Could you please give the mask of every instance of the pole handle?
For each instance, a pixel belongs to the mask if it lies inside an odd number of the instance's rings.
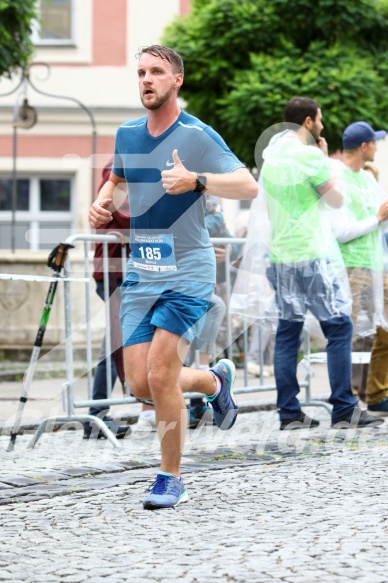
[[[47,266],[54,270],[55,272],[59,273],[64,266],[67,256],[68,250],[75,247],[74,245],[66,243],[61,243],[54,248],[51,252],[48,258],[47,262]]]

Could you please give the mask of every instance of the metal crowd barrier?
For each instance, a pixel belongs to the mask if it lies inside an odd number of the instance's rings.
[[[118,235],[77,234],[67,238],[65,243],[74,244],[82,241],[84,252],[84,272],[81,279],[85,286],[85,320],[88,399],[75,401],[74,386],[74,358],[71,283],[71,251],[68,255],[64,270],[65,351],[66,359],[66,381],[64,388],[66,415],[46,418],[40,424],[29,445],[33,448],[49,423],[62,422],[81,422],[92,421],[115,447],[120,447],[120,443],[102,420],[97,417],[86,414],[76,414],[75,409],[96,406],[105,406],[131,404],[139,402],[130,392],[129,387],[126,387],[126,395],[120,398],[112,398],[111,367],[111,358],[106,358],[107,389],[108,399],[92,400],[93,378],[92,374],[93,366],[90,294],[91,275],[90,270],[90,243],[102,242],[103,250],[102,262],[103,266],[105,310],[105,330],[110,331],[109,282],[108,243],[121,243]],[[227,357],[233,360],[233,346],[232,317],[228,309],[231,295],[231,271],[233,267],[231,263],[229,244],[245,244],[245,238],[212,238],[211,242],[216,245],[225,245],[226,297],[226,343],[225,350]],[[274,383],[266,384],[264,378],[263,352],[260,340],[260,323],[259,321],[260,373],[257,384],[249,385],[247,365],[248,345],[248,328],[244,324],[242,333],[237,337],[243,337],[244,371],[244,384],[233,389],[235,394],[257,393],[277,390]],[[298,384],[305,389],[305,398],[300,402],[306,406],[321,406],[330,411],[330,407],[324,402],[311,399],[310,386],[310,339],[305,333],[303,342],[305,358],[303,364],[305,371],[305,379]],[[110,333],[105,333],[106,356],[112,352]],[[122,272],[126,273],[126,248],[122,246]],[[200,393],[185,393],[185,398],[202,397]]]

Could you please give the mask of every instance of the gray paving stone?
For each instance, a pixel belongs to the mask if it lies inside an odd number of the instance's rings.
[[[95,469],[101,472],[105,472],[110,473],[122,471],[126,468],[122,464],[118,463],[106,463],[104,464],[99,464],[95,466]]]
[[[27,486],[32,485],[39,484],[39,480],[29,478],[24,476],[18,475],[5,475],[1,476],[1,481],[5,484],[11,486]]]
[[[98,468],[90,467],[66,467],[61,470],[61,473],[67,476],[82,476],[90,474],[97,474],[103,471]]]
[[[64,480],[68,479],[68,474],[59,472],[55,472],[43,471],[35,475],[36,476],[32,476],[31,475],[32,479],[36,479],[39,483],[39,481],[45,482],[43,481],[57,481]]]

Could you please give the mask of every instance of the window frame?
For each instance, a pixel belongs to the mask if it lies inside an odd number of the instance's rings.
[[[75,7],[76,3],[74,0],[70,0],[70,17],[71,37],[68,39],[42,39],[40,36],[40,25],[39,20],[34,20],[32,27],[31,39],[34,44],[37,48],[42,47],[48,47],[52,46],[63,47],[76,47],[76,25],[77,21],[76,16],[76,9]],[[37,0],[37,14],[41,15],[40,14],[42,0]]]
[[[31,237],[26,250],[44,250],[41,239],[39,235],[40,229],[49,223],[67,224],[64,228],[68,228],[69,232],[75,229],[76,222],[75,177],[73,174],[64,174],[63,172],[53,173],[47,173],[27,174],[24,172],[17,176],[17,180],[29,180],[29,210],[15,210],[15,222],[29,223],[29,228],[25,231],[30,232]],[[70,209],[67,211],[45,211],[40,209],[40,180],[68,180],[70,184]],[[0,225],[12,226],[12,210],[0,211]],[[1,172],[1,179],[12,180],[12,176],[8,173]],[[22,248],[16,246],[17,250]]]

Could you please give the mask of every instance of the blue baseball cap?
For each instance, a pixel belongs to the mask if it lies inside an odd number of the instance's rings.
[[[376,131],[366,122],[362,121],[358,121],[351,124],[346,128],[342,136],[342,140],[344,149],[348,150],[353,149],[359,147],[363,142],[367,143],[373,140],[383,139],[388,133],[384,130],[380,130]]]

